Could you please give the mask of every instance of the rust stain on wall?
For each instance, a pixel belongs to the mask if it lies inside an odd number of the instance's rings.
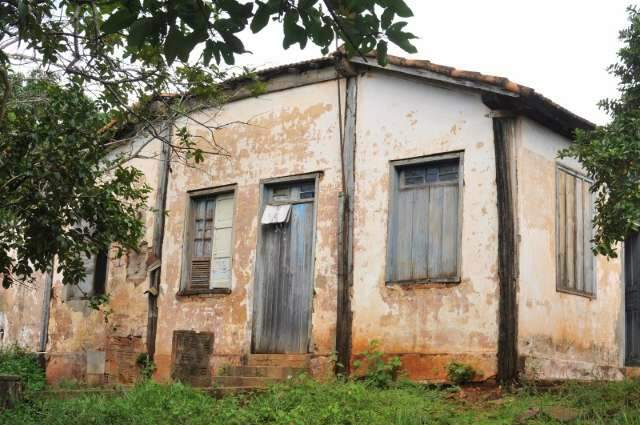
[[[200,168],[173,167],[168,194],[169,215],[167,219],[164,249],[165,253],[159,309],[160,313],[156,352],[159,379],[169,379],[171,356],[171,333],[176,329],[213,332],[215,339],[211,361],[212,372],[226,364],[240,363],[242,357],[250,352],[253,293],[260,201],[260,181],[267,178],[323,171],[317,196],[316,253],[311,347],[315,354],[329,353],[333,350],[335,326],[336,227],[340,164],[335,81],[232,103],[220,111],[204,111],[199,118],[210,119],[214,114],[217,121],[244,121],[248,123],[229,126],[215,133],[215,141],[229,153],[229,157],[207,157]],[[228,295],[183,297],[177,295],[180,278],[185,220],[184,215],[188,190],[220,186],[235,183],[235,203],[232,272],[232,292]],[[196,125],[191,125],[192,131],[198,131]]]

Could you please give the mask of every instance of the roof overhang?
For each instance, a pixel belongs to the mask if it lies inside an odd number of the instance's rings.
[[[425,60],[414,60],[390,55],[386,66],[379,65],[374,55],[357,56],[347,59],[340,51],[329,56],[266,69],[257,72],[258,77],[265,81],[271,81],[269,92],[278,91],[343,77],[357,71],[372,69],[423,79],[439,85],[453,86],[479,92],[485,105],[492,110],[507,111],[517,115],[525,116],[568,138],[573,139],[576,129],[590,130],[596,127],[593,123],[573,113],[537,92],[532,88],[515,83],[506,78],[458,69],[433,63]],[[227,87],[237,91],[232,100],[251,96],[250,91],[241,89],[250,79],[238,78],[226,81]]]
[[[378,64],[375,59],[369,55],[364,57],[354,57],[349,60],[358,65],[425,79],[440,84],[450,85],[476,91],[481,93],[483,103],[492,110],[507,111],[517,115],[525,116],[558,133],[567,138],[574,139],[576,129],[588,130],[595,128],[595,124],[575,114],[529,87],[518,84],[506,78],[453,68],[421,60],[412,60],[394,56],[389,56],[388,65],[384,67]]]

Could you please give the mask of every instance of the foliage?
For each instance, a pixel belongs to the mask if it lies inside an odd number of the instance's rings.
[[[0,414],[0,424],[87,424],[174,424],[179,423],[216,425],[313,424],[391,424],[395,423],[418,424],[427,423],[428,411],[440,409],[435,402],[439,397],[435,391],[428,391],[414,386],[392,390],[379,390],[356,382],[338,382],[323,384],[307,379],[293,383],[270,387],[265,391],[249,397],[241,396],[216,399],[204,393],[179,384],[164,386],[149,381],[142,383],[120,397],[90,396],[64,400],[45,400]]]
[[[35,77],[14,79],[15,97],[8,105],[7,118],[0,132],[0,269],[3,273],[3,286],[7,287],[38,271],[51,269],[53,256],[58,255],[57,270],[64,273],[64,283],[77,284],[84,275],[84,261],[87,257],[109,249],[111,243],[118,243],[121,249],[136,249],[145,229],[137,214],[146,206],[146,197],[149,189],[142,181],[142,172],[109,159],[107,146],[101,145],[100,130],[109,118],[99,111],[95,102],[84,95],[80,87],[73,84],[62,85],[46,76]]]
[[[16,375],[21,377],[25,386],[26,395],[30,396],[44,388],[46,384],[44,369],[40,366],[37,354],[29,352],[17,346],[11,346],[11,347],[0,349],[0,374]]]
[[[109,318],[113,312],[110,304],[111,294],[104,294],[94,295],[89,298],[89,307],[97,311],[101,311],[103,315],[105,324],[109,322]]]
[[[143,380],[150,380],[157,369],[156,365],[147,353],[141,353],[136,360],[136,365],[139,367],[141,376]]]
[[[257,34],[272,22],[283,27],[283,48],[296,44],[303,48],[310,42],[321,47],[325,54],[336,40],[345,40],[348,54],[377,50],[380,62],[385,64],[387,46],[390,42],[409,52],[417,51],[410,41],[416,37],[405,30],[407,23],[404,19],[413,15],[404,0],[263,0],[248,1],[228,0],[119,0],[91,2],[72,0],[13,1],[0,1],[0,71],[5,77],[14,60],[24,60],[33,57],[43,65],[55,68],[79,84],[93,83],[105,105],[124,108],[130,95],[142,98],[167,91],[173,81],[178,88],[185,89],[195,81],[182,71],[196,68],[200,74],[216,75],[217,66],[224,62],[232,66],[238,54],[249,53],[239,35],[246,28]],[[16,54],[10,48],[21,42],[24,50]],[[177,60],[182,64],[177,70],[171,67]],[[10,85],[4,80],[5,92],[10,92]]]
[[[223,60],[228,64],[234,64],[234,55],[246,52],[244,44],[236,35],[249,26],[252,32],[258,33],[272,21],[282,22],[284,49],[298,43],[302,49],[310,41],[323,48],[326,53],[337,36],[346,40],[351,52],[374,50],[381,42],[384,47],[388,40],[408,51],[416,52],[409,40],[416,38],[403,30],[406,21],[393,22],[396,15],[404,19],[413,15],[403,0],[359,0],[337,1],[299,0],[268,0],[242,3],[235,0],[215,1],[186,1],[178,3],[169,1],[112,1],[102,29],[106,34],[118,34],[125,37],[131,55],[144,55],[139,48],[146,47],[160,50],[169,66],[177,58],[187,63],[191,53],[198,45],[203,44],[202,61],[207,66],[213,57],[218,64]],[[379,13],[381,6],[385,13]]]
[[[600,107],[611,116],[610,124],[599,126],[591,131],[577,131],[576,143],[561,153],[563,157],[573,156],[579,160],[594,181],[592,190],[596,197],[595,206],[596,213],[594,220],[595,234],[593,239],[595,252],[610,257],[616,257],[616,245],[627,237],[630,233],[640,230],[640,148],[640,140],[638,136],[640,127],[640,10],[632,6],[628,10],[629,27],[620,32],[620,39],[624,44],[618,53],[619,62],[609,68],[610,73],[619,79],[620,98],[614,99],[606,99],[600,102]]]
[[[400,359],[396,356],[386,359],[383,352],[379,350],[380,343],[376,340],[372,340],[366,350],[360,354],[364,361],[364,365],[366,369],[364,373],[363,378],[366,382],[378,388],[388,388],[391,384],[397,380],[400,370],[402,365]],[[357,360],[353,362],[354,369],[360,369],[363,365],[362,361]]]
[[[196,120],[190,113],[201,107],[219,107],[227,100],[221,83],[230,75],[218,66],[234,64],[237,55],[249,53],[239,35],[246,27],[256,34],[272,23],[283,27],[283,48],[296,44],[303,48],[311,41],[327,52],[334,42],[345,41],[347,55],[377,50],[379,63],[386,63],[387,43],[393,43],[409,52],[416,52],[410,41],[416,37],[404,29],[412,13],[403,0],[180,0],[121,0],[99,1],[55,0],[0,0],[0,265],[5,288],[36,271],[46,271],[55,256],[59,259],[58,269],[64,272],[64,283],[76,283],[83,277],[82,254],[93,254],[115,243],[122,249],[135,249],[143,231],[137,214],[148,189],[140,186],[141,172],[125,165],[128,160],[139,157],[143,147],[155,139],[163,142],[170,160],[192,165],[201,162],[205,156],[227,153],[215,143],[215,131],[227,124]],[[109,162],[105,146],[114,144],[114,135],[121,142],[131,142],[140,134],[146,139],[140,148]],[[186,116],[207,131],[207,136],[193,136],[175,121]],[[14,77],[15,72],[26,66],[49,74],[36,76],[37,82]],[[254,96],[264,92],[266,86],[245,68]],[[98,129],[108,129],[97,137]]]
[[[447,377],[449,381],[459,385],[464,384],[470,382],[476,376],[476,372],[472,366],[465,364],[457,362],[452,362],[447,365]]]
[[[0,413],[0,424],[67,425],[81,424],[112,425],[164,424],[287,425],[295,424],[322,425],[368,424],[373,425],[471,424],[475,425],[524,423],[533,424],[558,424],[545,413],[551,406],[578,408],[579,417],[574,424],[640,424],[640,381],[630,381],[606,383],[572,383],[541,393],[532,388],[502,394],[490,389],[481,390],[473,400],[468,396],[456,400],[450,393],[414,384],[401,384],[390,389],[378,389],[361,382],[339,381],[320,383],[306,379],[275,386],[254,395],[227,396],[221,399],[216,399],[181,384],[161,385],[148,381],[121,395],[86,395],[70,399],[40,399]],[[533,410],[540,412],[528,420],[521,419]]]

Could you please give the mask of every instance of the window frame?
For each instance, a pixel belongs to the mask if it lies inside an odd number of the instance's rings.
[[[187,191],[186,196],[186,205],[185,224],[183,238],[183,249],[181,275],[178,296],[208,295],[219,294],[230,294],[233,289],[233,272],[235,232],[236,194],[237,188],[237,184],[226,185]],[[225,195],[231,195],[233,200],[233,206],[231,234],[230,284],[230,288],[210,288],[206,289],[200,288],[195,289],[191,287],[191,267],[193,243],[193,238],[195,227],[195,216],[196,210],[194,207],[196,201],[208,198],[215,199]],[[209,267],[213,266],[212,260]],[[213,244],[213,235],[212,237],[212,246]]]
[[[462,240],[464,192],[464,150],[460,150],[417,157],[389,161],[389,188],[387,222],[385,274],[385,282],[386,286],[399,285],[403,286],[418,285],[423,287],[460,284],[462,274]],[[421,278],[405,280],[393,279],[394,271],[392,265],[392,234],[395,230],[395,222],[397,199],[397,195],[401,190],[410,190],[401,183],[401,169],[415,165],[423,165],[427,166],[432,163],[445,162],[451,160],[458,160],[458,204],[457,253],[457,260],[456,275],[451,277],[435,278]],[[424,186],[436,186],[443,183],[424,184]]]
[[[564,172],[591,185],[595,182],[586,175],[556,161],[555,180],[555,186],[556,190],[555,197],[555,209],[554,213],[555,227],[555,254],[556,280],[555,284],[556,288],[556,292],[583,297],[593,300],[597,299],[598,286],[597,271],[597,256],[592,253],[593,257],[592,285],[593,291],[589,292],[568,288],[561,284],[560,260],[559,256],[560,246],[560,173]],[[591,202],[591,217],[592,223],[591,234],[593,237],[593,230],[594,204],[593,193],[589,191]]]
[[[92,255],[94,264],[92,276],[91,289],[89,293],[83,294],[76,296],[76,289],[82,293],[83,291],[79,288],[80,282],[72,288],[66,285],[64,288],[65,292],[63,295],[65,302],[72,301],[86,301],[95,296],[105,295],[109,276],[109,250],[105,250]],[[104,274],[100,282],[98,274],[104,272]],[[100,261],[104,262],[103,268],[99,268]]]

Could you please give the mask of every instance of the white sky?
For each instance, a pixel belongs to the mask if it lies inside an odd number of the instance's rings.
[[[406,0],[415,13],[407,28],[420,38],[415,42],[419,53],[412,56],[449,66],[506,77],[518,83],[529,86],[572,111],[599,124],[607,122],[607,116],[599,110],[596,104],[602,98],[616,96],[616,80],[606,72],[606,67],[616,61],[616,53],[619,47],[618,32],[626,26],[626,6],[633,0],[452,0],[446,1]],[[282,47],[281,28],[273,24],[257,36],[243,37],[246,48],[255,53],[240,58],[240,64],[259,67],[278,65],[321,56],[319,50],[310,44],[303,52],[294,46],[285,51]],[[392,54],[408,56],[398,48],[389,50]]]

